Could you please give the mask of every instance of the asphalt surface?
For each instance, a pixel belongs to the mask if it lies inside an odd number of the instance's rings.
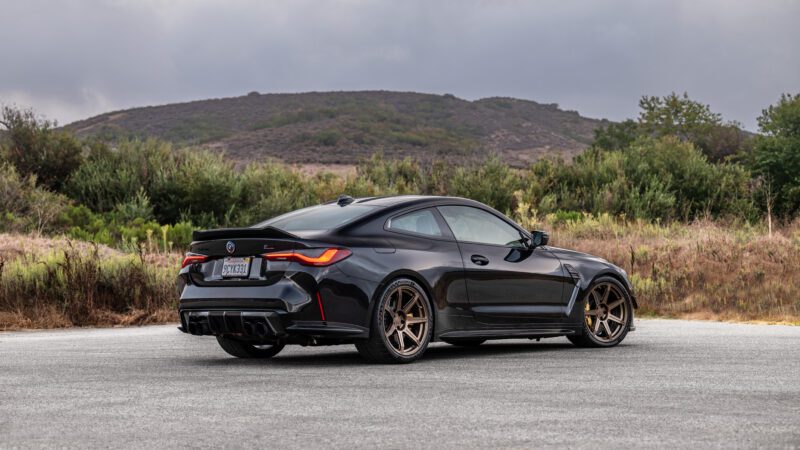
[[[270,361],[237,360],[224,354],[213,339],[183,335],[172,326],[117,329],[0,333],[0,447],[271,447],[275,448],[364,447],[423,448],[524,447],[800,447],[800,327],[639,319],[637,329],[618,348],[599,350],[574,348],[566,339],[496,341],[471,350],[435,343],[419,363],[401,366],[365,365],[351,346],[306,348],[290,347]]]

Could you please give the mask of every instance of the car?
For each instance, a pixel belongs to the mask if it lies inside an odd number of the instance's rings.
[[[269,358],[279,353],[287,344],[312,345],[354,344],[360,354],[370,361],[384,363],[408,363],[421,358],[430,342],[439,341],[459,346],[478,346],[487,340],[518,338],[537,339],[564,336],[580,347],[611,347],[620,343],[632,329],[637,302],[626,271],[598,257],[548,245],[549,235],[543,231],[528,231],[498,211],[479,202],[463,198],[432,196],[401,196],[354,198],[344,195],[334,201],[290,212],[249,227],[196,231],[179,273],[181,331],[197,336],[215,336],[223,351],[240,358]]]

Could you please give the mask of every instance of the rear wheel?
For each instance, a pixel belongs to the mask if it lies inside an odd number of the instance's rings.
[[[370,338],[356,342],[356,348],[361,355],[370,361],[384,363],[408,363],[420,358],[425,351],[431,338],[433,323],[430,302],[423,289],[413,280],[402,278],[394,281],[387,286],[374,309],[371,322]]]
[[[452,340],[448,340],[442,339],[442,341],[451,345],[463,347],[476,347],[480,345],[486,341],[485,339],[468,339]]]
[[[234,339],[218,336],[217,340],[222,349],[230,355],[240,358],[269,358],[275,356],[284,348],[284,344],[270,344],[260,345],[252,344]]]
[[[627,290],[619,281],[610,277],[601,277],[592,283],[585,296],[583,328],[581,335],[567,336],[572,343],[581,347],[611,347],[620,343],[626,336],[632,320],[632,303]]]

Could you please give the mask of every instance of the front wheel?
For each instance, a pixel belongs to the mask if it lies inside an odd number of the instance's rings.
[[[580,335],[566,336],[572,343],[581,347],[611,347],[620,343],[626,336],[630,327],[633,316],[633,310],[631,298],[626,288],[617,279],[610,277],[600,277],[591,284],[584,298],[584,316],[582,333]]]
[[[430,301],[421,286],[413,280],[401,278],[388,285],[375,306],[371,321],[370,338],[355,343],[359,353],[368,360],[381,363],[410,363],[420,358],[425,351],[431,338],[433,323]]]
[[[284,344],[279,343],[275,344],[257,345],[229,338],[218,336],[217,340],[222,349],[230,355],[240,358],[269,358],[275,356],[284,348]]]

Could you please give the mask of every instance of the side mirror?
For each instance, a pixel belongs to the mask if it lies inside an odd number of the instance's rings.
[[[539,230],[531,230],[531,238],[532,242],[531,243],[533,248],[540,246],[544,246],[548,244],[549,240],[549,235],[547,232]]]

